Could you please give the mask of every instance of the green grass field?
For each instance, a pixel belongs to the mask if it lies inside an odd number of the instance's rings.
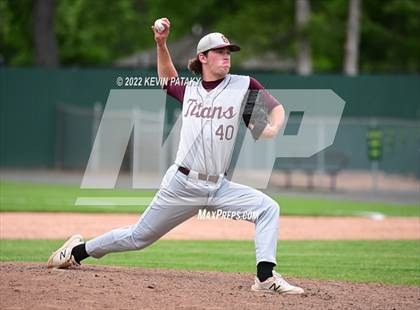
[[[130,206],[75,206],[74,203],[78,197],[147,197],[151,200],[155,192],[151,191],[129,190],[82,190],[75,186],[53,185],[26,183],[0,182],[0,211],[4,211],[21,212],[25,211],[38,212],[82,212],[105,213],[140,213],[144,211],[147,206],[128,205]],[[420,216],[420,206],[412,205],[401,205],[381,203],[347,201],[278,196],[273,198],[278,202],[281,207],[281,214],[286,215],[341,216],[354,216],[364,212],[378,212],[388,216]]]
[[[278,271],[284,275],[304,278],[346,280],[354,282],[371,282],[420,286],[420,241],[280,241],[278,248]],[[98,264],[153,268],[168,268],[192,270],[206,270],[236,272],[255,272],[254,245],[252,241],[174,241],[162,240],[141,251],[111,254],[99,260],[90,258],[84,261],[88,264]],[[50,253],[61,245],[63,241],[51,240],[0,240],[0,261],[17,261],[46,262]]]
[[[286,275],[307,278],[345,280],[356,282],[369,282],[412,285],[420,286],[420,240],[411,241],[280,241],[278,247],[278,271]],[[162,240],[142,251],[112,254],[100,260],[88,259],[85,263],[154,268],[172,268],[192,270],[209,270],[235,272],[255,272],[254,245],[252,241],[170,241]],[[152,198],[155,191],[121,190],[82,190],[75,186],[53,185],[26,183],[0,182],[0,211],[21,212],[25,211],[40,212],[82,212],[105,213],[139,213],[144,211],[147,206],[74,206],[75,200],[79,197],[135,197]],[[359,202],[279,196],[274,198],[280,203],[282,215],[347,216],[354,216],[364,212],[379,212],[389,216],[399,216],[420,217],[420,207],[415,205],[398,205],[392,204]],[[0,261],[14,261],[45,262],[51,252],[60,246],[63,241],[55,240],[0,240]]]

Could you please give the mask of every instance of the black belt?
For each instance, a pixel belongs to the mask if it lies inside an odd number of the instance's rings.
[[[198,173],[198,178],[199,180],[208,181],[215,183],[219,180],[219,176],[217,175],[208,175],[200,173]],[[190,169],[186,168],[182,166],[179,166],[178,169],[180,172],[187,176],[190,174]]]

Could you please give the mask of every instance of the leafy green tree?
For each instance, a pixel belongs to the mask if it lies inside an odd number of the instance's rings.
[[[215,24],[215,28],[236,40],[242,45],[243,51],[236,57],[239,61],[249,56],[263,54],[269,49],[283,56],[290,56],[294,54],[294,21],[295,7],[293,1],[284,1],[268,0],[263,2],[255,0],[244,0],[242,1],[231,1],[231,13],[222,15]]]
[[[0,0],[0,55],[5,63],[9,65],[30,65],[33,61],[32,26],[32,0],[19,0],[15,1],[7,0]]]
[[[57,18],[56,31],[60,49],[60,58],[62,64],[72,64],[87,65],[96,64],[103,65],[108,64],[117,58],[145,48],[150,44],[150,23],[144,15],[145,8],[142,2],[129,0],[110,1],[94,0],[61,0],[57,8]]]
[[[346,28],[348,0],[335,0],[331,1],[319,0],[313,0],[311,3],[311,20],[308,26],[309,37],[311,42],[314,72],[341,72],[344,59],[344,48],[346,32]]]
[[[363,17],[362,22],[360,66],[362,72],[370,73],[383,72],[397,73],[406,72],[412,73],[420,71],[420,41],[418,38],[420,31],[420,1],[416,0],[390,0],[386,1],[376,0],[371,0],[367,1],[363,1]]]
[[[192,29],[201,29],[205,32],[218,31],[225,33],[229,38],[241,44],[243,51],[234,57],[234,62],[239,62],[248,57],[260,55],[270,50],[283,58],[295,58],[297,53],[297,33],[295,27],[295,1],[267,0],[263,2],[256,0],[209,0],[205,1],[129,0],[108,1],[98,0],[56,0],[55,31],[61,65],[103,66],[112,64],[114,60],[154,46],[153,36],[150,27],[156,18],[169,17],[174,26],[171,31],[170,42],[191,33]],[[367,0],[362,2],[362,13],[360,39],[360,56],[359,60],[361,73],[387,73],[420,72],[420,41],[417,37],[420,32],[420,0]],[[312,52],[313,72],[318,73],[323,72],[342,73],[344,58],[344,49],[348,11],[348,0],[310,0],[311,19],[305,28],[299,31],[309,38]],[[6,65],[30,65],[34,63],[33,34],[33,2],[29,0],[0,0],[0,54]]]

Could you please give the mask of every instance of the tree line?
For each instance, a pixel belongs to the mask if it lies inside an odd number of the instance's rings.
[[[284,58],[293,59],[295,63],[294,72],[300,74],[323,73],[343,73],[353,75],[360,73],[418,73],[420,69],[420,41],[417,36],[420,31],[420,0],[267,0],[263,2],[255,0],[214,0],[202,1],[132,0],[107,1],[103,0],[0,0],[0,63],[6,66],[109,66],[117,59],[155,46],[150,28],[156,18],[166,16],[172,21],[170,41],[176,40],[193,32],[221,31],[243,47],[243,51],[235,57],[238,62],[270,52]]]

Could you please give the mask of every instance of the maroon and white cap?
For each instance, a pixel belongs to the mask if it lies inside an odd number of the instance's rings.
[[[206,51],[213,49],[228,47],[232,52],[239,51],[240,49],[239,45],[231,44],[229,41],[222,33],[215,32],[213,33],[208,34],[201,38],[197,46],[197,55]]]

